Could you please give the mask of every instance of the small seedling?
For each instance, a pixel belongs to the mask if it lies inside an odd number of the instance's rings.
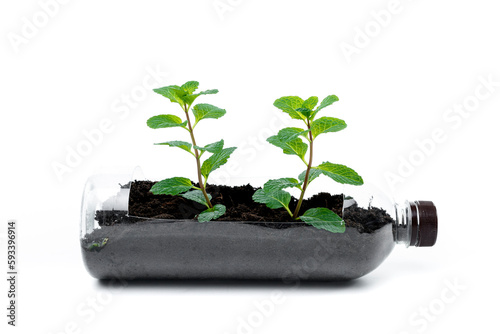
[[[306,170],[298,176],[298,180],[294,178],[283,178],[270,180],[266,182],[263,188],[256,191],[252,197],[255,202],[266,204],[270,208],[275,209],[283,207],[294,220],[301,220],[319,229],[323,229],[336,233],[343,233],[345,229],[345,223],[336,213],[326,208],[312,208],[299,216],[300,210],[306,190],[311,182],[322,174],[341,184],[362,185],[364,180],[352,169],[343,165],[325,162],[313,168],[313,148],[315,140],[319,135],[330,132],[336,132],[346,128],[346,123],[338,118],[328,117],[315,118],[319,111],[337,101],[338,97],[334,95],[329,95],[316,107],[319,97],[313,96],[304,101],[298,96],[288,96],[277,99],[273,105],[286,113],[293,119],[301,120],[306,125],[306,129],[295,127],[288,127],[280,130],[277,135],[272,136],[267,139],[268,142],[282,149],[285,154],[298,156],[306,166]],[[293,214],[289,207],[291,195],[283,189],[297,187],[300,191],[300,197]],[[309,150],[308,161],[304,158]]]
[[[211,196],[206,190],[207,181],[210,174],[221,166],[225,164],[236,147],[224,148],[224,139],[204,146],[198,146],[195,139],[194,130],[201,120],[210,118],[217,119],[225,115],[226,111],[209,104],[197,104],[190,108],[196,98],[201,95],[214,94],[218,93],[217,88],[196,93],[199,83],[195,81],[190,81],[180,86],[173,85],[155,89],[153,91],[167,98],[174,103],[178,103],[184,112],[185,120],[175,115],[160,115],[149,118],[146,124],[153,129],[179,127],[189,132],[191,142],[181,141],[171,141],[155,144],[177,147],[188,152],[195,158],[198,178],[198,187],[194,186],[190,179],[182,177],[173,177],[158,182],[149,190],[156,195],[180,195],[185,198],[205,205],[207,209],[198,215],[198,222],[206,222],[220,217],[225,213],[226,207],[220,204],[212,205]],[[202,162],[200,157],[209,153],[213,154]],[[190,116],[190,109],[194,117],[194,124]]]

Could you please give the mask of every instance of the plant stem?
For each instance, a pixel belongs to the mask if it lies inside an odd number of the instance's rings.
[[[298,219],[299,212],[301,207],[305,192],[308,186],[310,170],[311,170],[313,158],[313,140],[312,133],[313,132],[309,131],[309,142],[310,142],[309,149],[309,161],[307,165],[307,169],[305,174],[304,181],[300,197],[296,208],[292,217],[294,219]],[[310,122],[308,119],[307,124],[308,131],[312,127],[310,126]]]
[[[213,206],[210,201],[210,200],[206,191],[205,184],[203,181],[201,172],[201,168],[199,151],[195,148],[196,144],[196,142],[188,111],[188,108],[186,104],[184,104],[184,109],[186,116],[188,124],[188,128],[190,133],[191,139],[193,146],[194,151],[197,165],[197,172],[199,184],[199,187],[203,194],[206,202],[209,207],[209,208],[213,208]]]
[[[289,214],[291,217],[292,215],[292,213],[288,207],[289,206],[284,206],[284,207]]]

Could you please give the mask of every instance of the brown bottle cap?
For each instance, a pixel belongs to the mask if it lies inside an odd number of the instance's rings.
[[[430,201],[416,201],[410,204],[412,219],[412,235],[410,245],[413,245],[417,247],[429,247],[434,245],[437,239],[438,225],[437,211],[435,205]]]

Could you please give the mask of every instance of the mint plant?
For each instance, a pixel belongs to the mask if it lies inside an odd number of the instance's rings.
[[[280,130],[277,135],[272,136],[267,139],[268,142],[282,149],[284,154],[298,156],[307,168],[297,178],[283,178],[270,180],[264,184],[263,188],[256,191],[252,197],[255,202],[266,204],[271,209],[284,208],[294,220],[301,220],[319,229],[323,229],[336,233],[343,233],[345,229],[345,223],[336,213],[326,208],[312,208],[299,215],[305,193],[310,183],[322,174],[341,184],[362,185],[364,180],[352,169],[343,165],[326,162],[313,167],[313,153],[314,143],[319,135],[330,132],[336,132],[346,128],[346,123],[341,119],[330,117],[321,117],[316,119],[318,112],[337,101],[338,97],[334,95],[328,95],[317,108],[318,97],[313,96],[304,101],[299,96],[287,96],[279,98],[274,102],[274,106],[286,113],[293,119],[300,120],[305,124],[306,128],[288,127]],[[300,191],[300,197],[293,214],[288,206],[291,199],[291,194],[283,189],[297,187]],[[307,152],[309,153],[307,162],[305,157]]]
[[[158,182],[149,190],[156,195],[178,195],[204,205],[208,208],[198,215],[198,222],[206,222],[221,217],[226,211],[226,207],[220,204],[212,205],[211,196],[206,190],[207,181],[210,174],[224,164],[237,147],[224,148],[224,139],[204,146],[198,146],[195,138],[194,129],[202,119],[217,119],[226,114],[225,110],[209,104],[197,104],[190,108],[198,96],[218,93],[217,89],[207,90],[195,93],[200,83],[190,80],[181,86],[173,85],[152,90],[173,102],[179,104],[183,111],[185,118],[184,120],[175,115],[167,114],[158,115],[147,119],[147,125],[153,129],[179,127],[187,131],[190,136],[190,142],[174,140],[155,144],[179,148],[188,152],[195,158],[198,181],[199,187],[194,186],[190,179],[182,177],[173,177]],[[202,162],[201,157],[208,154],[213,154]],[[190,110],[194,117],[194,124],[190,116]]]

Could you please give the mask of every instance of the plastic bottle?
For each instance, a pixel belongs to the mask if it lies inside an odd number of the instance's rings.
[[[437,237],[437,214],[435,205],[429,201],[412,201],[397,205],[377,191],[368,186],[345,189],[343,217],[346,222],[346,231],[342,233],[332,233],[306,224],[288,223],[236,222],[216,221],[201,223],[192,220],[145,218],[128,216],[129,181],[137,178],[125,174],[93,175],[87,182],[83,196],[80,240],[84,263],[89,273],[96,278],[105,279],[270,279],[288,282],[302,280],[325,280],[330,281],[355,279],[367,274],[379,266],[391,252],[396,244],[419,247],[433,246]],[[106,215],[109,226],[99,225],[99,217]],[[356,220],[362,218],[362,225]]]

